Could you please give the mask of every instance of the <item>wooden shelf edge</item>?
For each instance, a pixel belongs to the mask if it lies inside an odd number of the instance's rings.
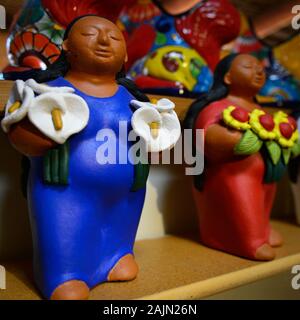
[[[138,300],[190,300],[208,297],[213,295],[264,279],[275,275],[285,271],[295,265],[300,264],[300,253],[277,259],[270,262],[262,262],[261,264],[257,265],[233,272],[212,278],[176,288],[164,291],[156,294],[150,295],[137,299]]]
[[[161,238],[137,241],[134,250],[136,259],[140,267],[139,276],[134,281],[121,283],[104,283],[91,290],[90,300],[192,300],[204,298],[267,278],[271,277],[286,271],[290,272],[292,266],[300,264],[300,228],[290,222],[272,221],[272,227],[282,234],[286,244],[276,250],[277,258],[270,262],[259,262],[241,258],[200,245],[195,237],[184,237],[167,235]],[[33,283],[31,262],[21,261],[3,261],[2,265],[7,269],[7,290],[0,292],[0,300],[35,300],[41,298]]]
[[[175,110],[180,120],[183,121],[188,110],[191,105],[194,101],[194,99],[181,97],[165,96],[149,94],[148,97],[151,99],[156,99],[167,98],[171,100],[175,103]],[[0,81],[0,116],[2,115],[3,117],[5,106],[9,97],[10,92],[14,83],[13,81],[1,80]],[[272,113],[276,111],[277,111],[277,109],[266,107],[267,110]]]

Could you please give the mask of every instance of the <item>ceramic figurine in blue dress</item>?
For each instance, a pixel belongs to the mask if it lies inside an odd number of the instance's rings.
[[[128,134],[131,129],[131,121],[134,112],[129,104],[135,97],[128,91],[138,94],[132,86],[127,90],[128,82],[123,79],[123,86],[115,80],[127,59],[126,46],[122,34],[114,24],[98,16],[84,16],[74,21],[67,29],[61,58],[46,73],[33,71],[34,78],[38,81],[16,82],[15,100],[23,100],[22,108],[17,101],[8,108],[1,126],[7,131],[11,143],[21,152],[30,158],[30,170],[28,186],[28,199],[34,246],[34,272],[37,286],[46,298],[57,299],[87,299],[91,288],[104,281],[121,281],[132,280],[137,276],[138,268],[133,255],[133,247],[145,197],[145,183],[148,172],[146,166],[133,164],[129,161],[125,164],[119,164],[120,157],[125,157],[121,150],[130,148],[133,142],[128,142]],[[116,164],[101,162],[104,156],[100,152],[107,141],[101,137],[101,129],[108,129],[116,138]],[[127,124],[127,130],[119,135],[119,122]],[[49,105],[58,105],[48,114]],[[138,98],[146,99],[141,93]],[[35,103],[25,103],[33,99]],[[49,127],[48,122],[55,125]]]
[[[69,176],[69,184],[65,186],[45,186],[40,174],[43,170],[43,158],[31,158],[31,168],[29,195],[30,210],[32,223],[35,230],[37,250],[42,253],[35,262],[37,281],[43,287],[47,298],[59,284],[73,279],[82,280],[90,287],[107,280],[110,272],[120,259],[133,253],[133,246],[145,196],[145,188],[134,192],[130,191],[134,181],[134,165],[130,164],[123,165],[99,164],[96,157],[97,151],[101,144],[96,138],[99,130],[106,127],[112,130],[119,138],[119,120],[127,122],[129,131],[132,112],[129,102],[134,99],[125,88],[120,86],[118,90],[111,98],[99,98],[90,96],[76,90],[76,94],[82,97],[88,104],[90,115],[88,124],[83,131],[73,136],[69,140],[70,157]],[[135,277],[136,267],[132,256],[125,258],[134,270],[122,270],[118,280],[128,280]],[[48,84],[58,86],[70,85],[64,78],[59,78]],[[127,135],[123,141],[118,141],[117,150],[120,144],[127,143]]]

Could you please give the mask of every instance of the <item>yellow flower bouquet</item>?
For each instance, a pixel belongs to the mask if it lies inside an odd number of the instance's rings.
[[[272,115],[267,113],[261,109],[254,109],[251,113],[239,107],[229,106],[223,112],[223,122],[229,127],[244,132],[244,133],[240,141],[235,147],[234,152],[238,155],[250,155],[260,151],[263,145],[265,145],[273,164],[277,165],[282,156],[283,163],[287,165],[291,156],[295,157],[300,154],[300,149],[299,136],[296,120],[281,110]]]

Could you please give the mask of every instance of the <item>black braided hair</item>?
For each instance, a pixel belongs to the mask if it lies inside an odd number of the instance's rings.
[[[196,120],[199,113],[207,106],[213,102],[224,98],[228,95],[229,91],[228,87],[224,81],[225,75],[229,72],[231,65],[233,61],[239,54],[230,54],[221,60],[218,64],[214,72],[214,78],[213,85],[209,92],[200,96],[197,100],[192,103],[188,111],[184,121],[184,129],[193,129]]]
[[[221,100],[227,96],[229,92],[229,88],[224,81],[225,76],[229,71],[233,61],[239,54],[232,54],[227,56],[219,62],[214,72],[214,79],[213,86],[207,94],[202,94],[196,101],[192,103],[188,111],[182,126],[186,129],[194,129],[196,119],[201,111],[210,104],[215,101]],[[205,175],[201,174],[201,175],[194,176],[194,185],[197,190],[202,191],[204,186]],[[193,153],[195,156],[195,141],[193,141]]]

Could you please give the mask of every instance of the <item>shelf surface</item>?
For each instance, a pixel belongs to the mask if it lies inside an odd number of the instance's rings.
[[[90,299],[96,300],[143,299],[199,299],[269,277],[290,269],[294,264],[300,264],[300,228],[292,223],[276,221],[272,223],[273,227],[280,231],[284,237],[285,243],[283,247],[276,249],[277,257],[273,262],[256,262],[236,257],[225,253],[210,249],[199,244],[196,239],[169,236],[159,239],[138,241],[135,246],[135,255],[140,268],[140,273],[136,280],[125,283],[107,283],[99,285],[91,291]],[[0,300],[35,300],[41,298],[33,284],[30,262],[2,262],[7,272],[7,289],[0,291]]]
[[[175,110],[180,120],[183,121],[188,110],[191,105],[194,101],[194,99],[179,97],[175,97],[171,96],[173,97],[167,97],[175,103]],[[0,83],[0,116],[4,114],[4,112],[5,106],[9,97],[10,92],[14,83],[13,81],[9,81],[1,80]],[[150,98],[157,99],[157,100],[162,98],[166,96],[155,95],[149,94],[148,97]],[[266,111],[267,110],[272,113],[278,111],[278,109],[277,109],[266,107]],[[291,111],[286,109],[284,110],[290,113]]]

